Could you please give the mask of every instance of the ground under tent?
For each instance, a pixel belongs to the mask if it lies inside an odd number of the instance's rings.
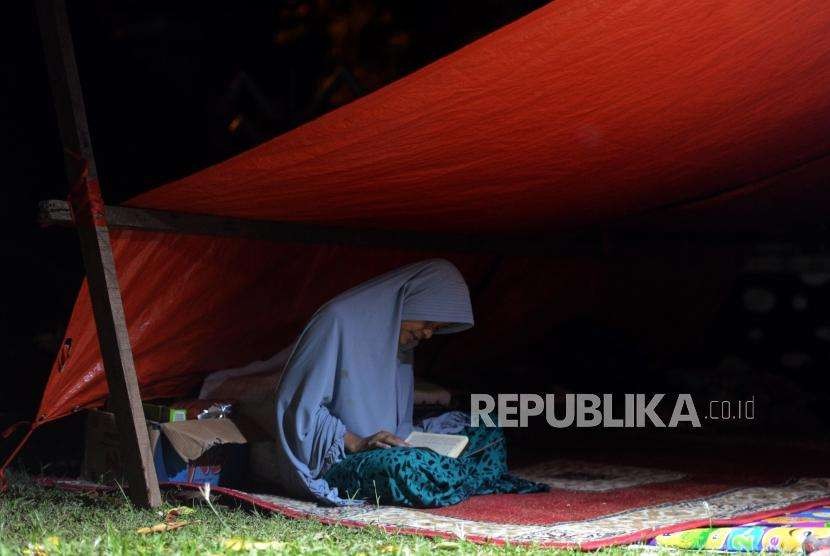
[[[493,391],[561,382],[533,372],[521,380],[486,365],[544,341],[559,324],[583,318],[633,337],[652,361],[681,357],[697,345],[740,269],[742,257],[758,240],[801,237],[827,216],[830,138],[830,16],[807,2],[746,2],[702,8],[694,1],[655,4],[559,0],[383,89],[230,160],[132,199],[125,207],[96,208],[110,222],[112,250],[142,399],[184,396],[196,391],[208,373],[268,358],[291,341],[314,310],[332,296],[364,280],[411,261],[440,255],[456,263],[471,286],[477,323],[474,330],[436,345],[418,361],[419,373],[476,392],[484,379]],[[704,523],[736,524],[819,505],[830,493],[826,478],[780,484],[779,477],[748,478],[741,485],[668,467],[639,470],[625,461],[573,465],[556,459],[532,471],[560,485],[550,498],[467,502],[457,507],[427,512],[382,508],[352,514],[270,497],[271,508],[290,514],[437,534],[463,533],[476,539],[590,547],[635,540]],[[104,403],[109,392],[87,283],[82,286],[32,428]],[[52,221],[72,220],[54,203],[47,208]],[[581,511],[561,513],[562,504],[578,504]],[[700,500],[706,500],[713,513],[702,514]]]

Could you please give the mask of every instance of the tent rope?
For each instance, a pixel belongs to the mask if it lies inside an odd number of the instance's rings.
[[[31,424],[25,435],[19,442],[9,455],[0,466],[0,492],[5,492],[8,488],[8,480],[5,473],[8,466],[17,455],[26,443],[35,429],[35,424]],[[29,424],[29,422],[23,421],[14,424],[3,432],[3,437],[7,438],[18,428],[24,424]]]

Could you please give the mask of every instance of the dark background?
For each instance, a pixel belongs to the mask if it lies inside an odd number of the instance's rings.
[[[226,158],[389,83],[546,3],[540,0],[472,0],[403,2],[279,1],[240,2],[74,1],[69,3],[78,60],[104,199],[112,204]],[[0,426],[33,416],[83,275],[77,237],[68,229],[40,229],[35,222],[38,201],[67,196],[61,149],[33,5],[15,1],[4,7],[0,150],[3,154],[3,258],[6,283],[2,309],[2,384],[0,388]],[[793,398],[786,426],[798,434],[815,435],[825,421],[820,408],[826,402],[830,311],[829,281],[786,263],[800,256],[821,263],[828,255],[822,238],[804,237],[808,251],[795,244],[758,246],[782,264],[760,272],[751,266],[738,278],[717,322],[713,323],[707,350],[695,362],[721,371],[703,376],[684,369],[673,371],[677,390],[693,388],[725,397],[775,389]],[[620,361],[640,363],[649,355],[635,353],[627,339],[585,323],[573,323],[557,332],[567,351],[554,354],[562,364],[589,374],[599,369],[611,379],[629,371]],[[31,461],[44,462],[66,447],[47,440],[68,437],[60,432],[44,432],[26,454]],[[775,297],[774,309],[760,312],[752,308],[752,290],[760,289]],[[54,431],[78,430],[72,419],[49,427]]]

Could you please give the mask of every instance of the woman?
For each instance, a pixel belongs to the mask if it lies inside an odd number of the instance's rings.
[[[412,352],[419,343],[435,334],[455,333],[473,327],[473,316],[467,285],[455,266],[441,259],[412,264],[375,278],[336,297],[318,310],[303,331],[286,365],[278,390],[276,407],[278,479],[287,494],[342,506],[358,499],[413,506],[440,506],[456,503],[476,493],[534,491],[544,488],[506,475],[506,455],[500,430],[464,428],[469,420],[457,411],[424,422],[422,431],[450,433],[465,432],[471,441],[459,459],[444,457],[426,449],[408,448],[404,440],[415,427],[412,422],[414,390]]]

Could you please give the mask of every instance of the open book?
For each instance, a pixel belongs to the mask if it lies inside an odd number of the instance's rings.
[[[468,437],[463,435],[428,433],[414,431],[405,439],[411,446],[418,447],[429,448],[441,455],[456,458],[460,455],[469,442]]]

